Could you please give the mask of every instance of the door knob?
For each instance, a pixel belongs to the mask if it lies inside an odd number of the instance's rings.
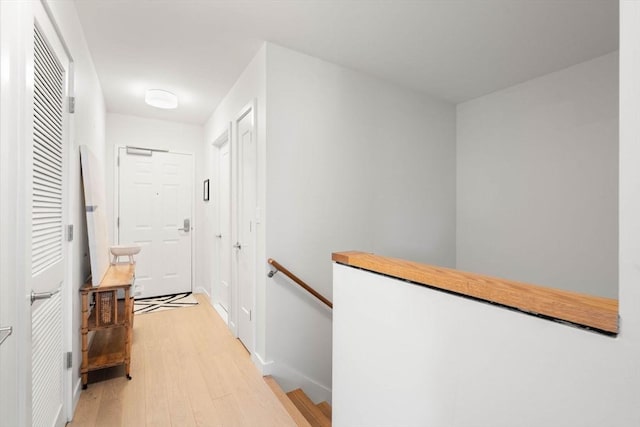
[[[241,250],[242,247],[240,243],[239,242],[235,244],[234,243],[233,248],[240,250]]]

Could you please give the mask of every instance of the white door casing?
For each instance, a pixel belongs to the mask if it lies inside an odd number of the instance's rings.
[[[254,309],[256,278],[256,222],[257,196],[257,156],[255,126],[255,104],[251,103],[241,111],[235,123],[235,133],[238,157],[237,218],[236,268],[237,286],[237,317],[238,337],[250,353],[254,353]]]
[[[218,185],[217,192],[217,213],[218,223],[216,236],[217,250],[217,256],[214,265],[216,265],[216,286],[214,292],[214,298],[219,305],[228,313],[230,311],[231,297],[231,232],[231,169],[230,132],[226,131],[214,144],[217,150],[217,181]]]
[[[191,155],[150,150],[121,147],[119,151],[118,189],[118,216],[119,220],[118,235],[119,244],[139,244],[143,248],[136,257],[136,297],[141,298],[187,292],[191,292],[192,288],[191,268],[193,175],[193,160]]]
[[[13,36],[18,22],[13,15],[18,5],[0,1],[0,63],[4,65],[0,67],[0,234],[2,238],[0,242],[0,328],[11,328],[12,335],[6,336],[4,341],[0,346],[0,412],[4,421],[11,425],[19,425],[18,401],[21,394],[18,385],[18,375],[17,340],[21,329],[17,327],[16,304],[16,287],[15,254],[16,234],[15,219],[16,186],[11,183],[17,172],[18,147],[14,143],[18,132],[17,103],[13,102],[16,97],[16,89],[20,86],[14,81],[18,73],[14,72],[16,62],[12,58],[12,48],[15,41]]]
[[[41,3],[33,2],[34,17],[32,42],[30,51],[34,67],[26,67],[34,74],[29,74],[30,90],[27,119],[29,123],[27,134],[32,142],[25,157],[27,162],[26,199],[25,207],[28,224],[25,228],[25,265],[32,294],[41,297],[31,303],[31,341],[30,408],[32,425],[63,426],[67,419],[64,402],[65,389],[71,385],[65,385],[64,346],[65,339],[64,324],[65,315],[64,308],[69,306],[63,299],[67,294],[69,271],[70,266],[67,261],[69,247],[64,236],[64,227],[68,222],[68,169],[69,131],[68,98],[70,61],[63,44]]]

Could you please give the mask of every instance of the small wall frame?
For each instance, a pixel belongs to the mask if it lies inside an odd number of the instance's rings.
[[[210,197],[210,181],[209,179],[205,179],[203,183],[203,200],[205,201],[209,201]]]

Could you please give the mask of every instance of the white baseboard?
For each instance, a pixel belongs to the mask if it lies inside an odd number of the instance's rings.
[[[304,375],[291,367],[279,362],[269,362],[269,375],[273,376],[284,391],[288,392],[300,387],[309,397],[314,403],[318,403],[324,401],[331,403],[332,399],[332,389]]]
[[[230,326],[228,312],[218,303],[214,301],[210,294],[209,294],[205,288],[201,287],[196,287],[193,293],[197,293],[205,295],[210,304],[231,330],[233,331],[232,327],[234,327],[233,322]]]
[[[80,398],[81,392],[82,381],[80,377],[75,386],[73,391],[72,404],[72,415],[71,413],[68,421],[72,421],[71,420],[76,411],[77,406]]]
[[[228,313],[221,305],[217,303],[212,303],[213,307],[226,324],[228,325]]]
[[[274,363],[273,361],[266,361],[256,352],[251,355],[251,359],[255,366],[256,366],[263,376],[271,375],[272,367]]]
[[[234,320],[229,319],[228,324],[228,326],[230,330],[234,337],[238,338],[237,328],[236,324],[232,321]]]
[[[211,296],[209,292],[203,287],[201,286],[199,286],[195,288],[194,293],[202,294],[206,295],[210,302],[211,300]]]

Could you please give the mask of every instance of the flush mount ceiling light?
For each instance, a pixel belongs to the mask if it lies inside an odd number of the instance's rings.
[[[176,95],[170,92],[164,90],[156,89],[150,89],[146,91],[145,98],[145,102],[149,105],[157,108],[166,109],[173,109],[177,108],[178,104],[178,99]]]

